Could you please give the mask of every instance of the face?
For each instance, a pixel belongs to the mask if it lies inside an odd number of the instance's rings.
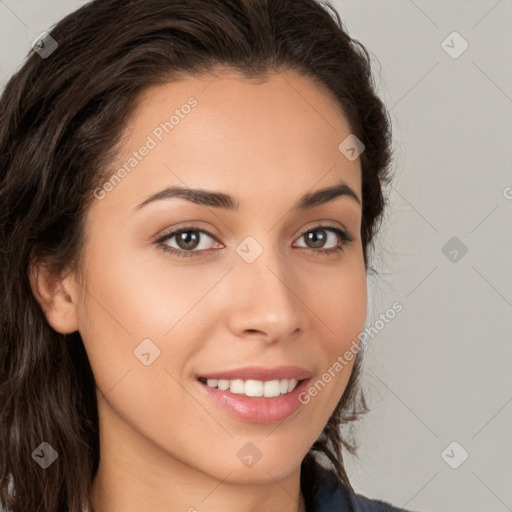
[[[322,431],[346,387],[354,361],[333,372],[336,361],[349,349],[363,328],[366,314],[366,277],[361,240],[361,161],[347,159],[337,147],[352,131],[329,93],[295,72],[271,74],[265,83],[225,72],[217,77],[209,75],[146,89],[127,127],[118,158],[112,168],[117,177],[102,186],[87,214],[83,286],[87,291],[76,305],[78,326],[97,382],[102,443],[114,443],[121,457],[127,457],[141,465],[182,468],[183,474],[194,471],[235,482],[264,482],[296,472],[307,452]],[[317,201],[298,201],[320,190],[338,186],[338,194],[316,196]],[[331,367],[331,378],[310,394],[309,390]],[[158,193],[171,187],[182,187],[189,198],[176,192]],[[222,196],[192,196],[196,188]],[[262,393],[275,396],[245,396]]]

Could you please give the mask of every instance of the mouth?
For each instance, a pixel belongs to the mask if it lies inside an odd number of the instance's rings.
[[[290,393],[301,383],[309,379],[275,379],[266,381],[251,379],[234,379],[230,380],[226,379],[208,379],[204,377],[199,377],[198,381],[210,388],[217,389],[221,391],[227,391],[233,394],[237,394],[244,395],[248,397],[258,397],[271,398],[276,397]]]
[[[253,423],[269,423],[283,421],[299,410],[303,404],[299,398],[307,388],[312,377],[300,379],[276,379],[265,381],[250,379],[209,379],[200,376],[196,380],[200,391],[215,405],[235,419]]]

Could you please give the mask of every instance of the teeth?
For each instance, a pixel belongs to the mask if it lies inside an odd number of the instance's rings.
[[[236,380],[211,379],[207,379],[206,384],[210,387],[225,391],[228,390],[233,393],[238,394],[244,394],[250,397],[274,397],[291,392],[298,384],[298,379],[286,379],[267,381],[234,379]]]

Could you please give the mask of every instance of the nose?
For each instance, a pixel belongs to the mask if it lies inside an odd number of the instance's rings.
[[[294,274],[293,269],[286,264],[276,250],[267,247],[254,262],[250,263],[235,254],[235,267],[231,274],[231,295],[229,311],[229,326],[232,333],[238,337],[260,338],[270,343],[286,339],[296,335],[307,328],[308,316],[305,310],[304,299],[300,297],[300,282]]]

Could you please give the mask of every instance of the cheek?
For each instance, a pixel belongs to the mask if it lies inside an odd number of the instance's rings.
[[[321,315],[325,322],[329,327],[331,332],[342,339],[359,334],[358,330],[362,328],[366,317],[367,299],[366,278],[364,274],[358,273],[352,273],[343,276],[343,279],[338,280],[332,279],[332,283],[328,286],[322,298]]]
[[[204,312],[199,303],[211,291],[219,277],[219,271],[202,269],[197,266],[179,266],[175,263],[161,264],[166,256],[154,250],[158,257],[121,258],[119,254],[106,254],[99,257],[90,269],[91,278],[88,283],[87,310],[83,309],[83,321],[96,331],[100,330],[100,339],[105,331],[118,333],[117,339],[124,340],[129,339],[132,347],[146,338],[162,340],[172,336],[176,326],[182,328],[184,324],[194,324],[190,320]],[[87,321],[94,317],[94,325]]]
[[[357,338],[364,326],[367,312],[367,282],[366,271],[361,251],[352,251],[338,268],[329,268],[317,270],[313,277],[304,277],[304,295],[307,299],[307,304],[317,316],[317,323],[325,334],[324,340],[331,355],[333,351],[338,353]]]
[[[86,301],[80,312],[80,331],[95,378],[100,400],[104,397],[109,406],[127,423],[150,438],[164,439],[172,431],[176,437],[187,431],[187,420],[198,416],[197,403],[191,400],[180,384],[187,369],[187,364],[194,352],[195,348],[202,338],[197,331],[199,323],[193,320],[193,314],[206,314],[202,307],[194,307],[200,297],[204,296],[213,285],[208,281],[193,279],[185,272],[176,272],[172,280],[167,281],[154,275],[150,266],[139,266],[140,272],[128,272],[130,266],[124,262],[120,264],[104,259],[101,266],[91,267],[91,274],[95,277],[89,281]],[[180,422],[176,423],[176,411],[180,411]]]
[[[322,277],[317,274],[317,283],[322,283],[322,290],[310,287],[308,295],[308,306],[318,315],[316,326],[321,334],[317,337],[320,346],[315,352],[322,363],[316,380],[317,384],[310,386],[310,402],[312,407],[322,409],[320,415],[326,421],[344,392],[352,371],[360,341],[359,336],[364,328],[367,312],[367,287],[366,270],[362,259],[355,257],[339,268],[336,273],[331,269]],[[308,287],[314,285],[308,279]]]
[[[112,244],[109,249],[95,254],[91,262],[85,302],[80,309],[80,331],[99,390],[104,394],[115,388],[117,393],[123,393],[124,388],[128,394],[115,402],[128,413],[128,409],[137,403],[134,411],[146,418],[162,409],[163,404],[173,403],[177,410],[185,411],[189,403],[178,403],[182,397],[174,377],[181,382],[189,369],[193,356],[199,351],[207,336],[204,330],[204,320],[212,316],[215,300],[213,289],[225,270],[204,267],[201,271],[197,265],[169,267],[159,261],[166,256],[158,253],[158,258],[135,259],[121,256]]]

